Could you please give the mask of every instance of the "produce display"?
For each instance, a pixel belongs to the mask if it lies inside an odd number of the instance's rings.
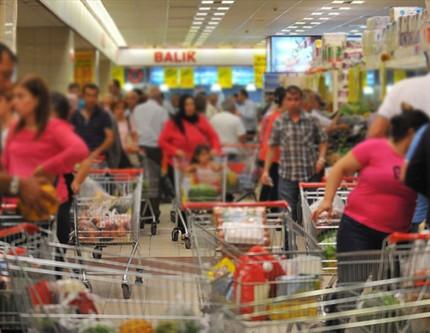
[[[246,207],[242,208],[232,207],[216,207],[214,210],[214,214],[217,230],[217,236],[231,244],[260,245],[270,246],[270,239],[267,227],[267,219],[265,209],[261,207],[256,208]]]

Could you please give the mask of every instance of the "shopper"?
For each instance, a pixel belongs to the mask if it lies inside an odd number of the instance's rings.
[[[71,121],[77,133],[84,141],[91,152],[92,156],[96,158],[101,157],[107,158],[107,151],[111,148],[114,143],[114,135],[112,127],[112,121],[110,117],[98,104],[99,88],[94,84],[88,84],[83,87],[83,98],[85,103],[85,107],[77,112],[72,116]]]
[[[180,157],[191,158],[197,146],[204,145],[210,146],[212,150],[212,154],[216,154],[221,152],[221,145],[217,134],[205,117],[196,110],[194,98],[188,94],[181,97],[179,111],[177,115],[166,123],[158,142],[171,163],[174,156]]]
[[[133,114],[128,115],[126,114],[127,104],[123,101],[119,101],[114,103],[112,107],[113,112],[118,128],[121,145],[121,159],[119,167],[122,168],[139,167],[140,165],[139,153],[140,151],[138,144],[138,136],[134,118]]]
[[[274,109],[264,117],[262,127],[261,125],[260,145],[259,158],[260,162],[264,167],[264,163],[268,151],[270,147],[270,138],[272,131],[274,122],[279,118],[286,109],[287,105],[283,105],[286,103],[286,90],[282,87],[278,87],[275,91],[274,95],[275,97],[274,101],[277,105],[277,109]],[[269,170],[269,174],[272,183],[268,185],[263,184],[261,188],[260,197],[260,201],[274,201],[278,199],[278,184],[280,151],[278,146],[275,150],[271,166]]]
[[[16,120],[15,116],[12,109],[12,90],[0,94],[0,152],[3,150],[9,129]]]
[[[194,100],[195,108],[197,112],[197,113],[206,115],[206,116],[208,120],[209,119],[207,115],[206,114],[207,108],[208,103],[206,94],[204,91],[200,91],[196,93]]]
[[[278,194],[281,200],[287,201],[292,212],[292,218],[297,221],[298,215],[299,191],[299,182],[310,182],[319,180],[318,176],[324,167],[327,148],[327,137],[316,119],[303,112],[303,93],[301,89],[296,86],[290,86],[286,90],[283,104],[287,112],[274,122],[270,140],[270,146],[266,157],[262,179],[263,185],[271,185],[270,172],[277,146],[280,148],[279,177]]]
[[[241,117],[245,127],[247,134],[248,140],[252,140],[256,134],[257,126],[257,106],[251,99],[250,101],[248,93],[245,89],[241,89],[238,93],[237,102],[237,108],[238,112]]]
[[[43,177],[30,177],[20,178],[16,176],[11,176],[4,172],[0,172],[0,194],[14,196],[18,196],[23,204],[36,211],[40,215],[46,215],[47,209],[46,203],[52,203],[56,201],[56,198],[41,189],[41,185],[48,181]],[[0,42],[0,94],[7,94],[12,87],[12,79],[17,59],[13,52],[4,44]]]
[[[270,112],[278,107],[275,101],[275,92],[273,91],[266,91],[265,94],[265,102],[264,106],[260,109],[258,120],[260,121],[264,118],[266,114],[270,113]]]
[[[347,155],[335,164],[328,177],[324,199],[319,207],[313,214],[314,221],[324,212],[330,213],[336,192],[344,176],[359,172],[357,184],[350,194],[341,220],[337,238],[337,252],[339,253],[381,249],[385,238],[393,232],[408,232],[411,226],[411,221],[415,206],[416,193],[401,182],[401,169],[405,160],[405,155],[416,131],[423,125],[428,123],[429,119],[422,111],[410,111],[394,117],[391,122],[391,134],[389,139],[370,139],[358,145]]]
[[[421,110],[430,116],[430,95],[427,90],[430,83],[430,74],[419,77],[404,80],[394,85],[392,89],[388,92],[383,102],[378,111],[378,115],[372,124],[368,132],[368,137],[387,137],[390,121],[394,116],[401,114],[403,108],[412,108]]]
[[[218,95],[215,93],[211,93],[207,98],[206,109],[205,113],[208,120],[210,120],[219,112],[218,105]]]
[[[19,118],[15,126],[10,130],[3,154],[3,163],[6,170],[12,175],[25,178],[34,175],[44,176],[57,184],[57,191],[60,202],[65,202],[68,198],[63,175],[73,169],[76,164],[84,160],[88,155],[88,150],[84,143],[73,131],[69,125],[58,119],[50,119],[50,98],[48,90],[44,82],[39,77],[28,77],[19,82],[14,90],[13,104]]]
[[[127,109],[126,116],[132,115],[133,114],[135,109],[140,103],[140,97],[138,93],[134,90],[132,90],[126,93],[125,101],[127,105]]]
[[[117,79],[112,79],[108,87],[109,93],[112,97],[114,102],[122,99],[123,93],[120,81]]]
[[[161,169],[162,153],[158,141],[164,125],[168,119],[168,115],[167,110],[162,107],[162,93],[158,87],[152,87],[149,91],[149,98],[146,103],[138,105],[134,112],[135,121],[139,137],[138,139],[140,148],[144,151],[149,167],[147,171],[151,180],[151,203],[157,220],[159,219],[160,213],[159,207],[160,203],[159,196],[159,186],[161,174]]]
[[[67,93],[73,95],[75,95],[79,97],[81,94],[81,89],[79,84],[75,82],[73,82],[68,85]]]
[[[221,143],[224,147],[223,148],[223,152],[228,155],[237,155],[238,152],[237,145],[246,143],[246,132],[240,117],[236,115],[237,111],[236,106],[234,100],[230,99],[226,99],[223,104],[223,111],[216,114],[211,118],[210,122],[214,129],[217,133]]]

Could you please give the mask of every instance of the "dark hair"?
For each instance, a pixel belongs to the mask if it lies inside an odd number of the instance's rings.
[[[304,96],[302,89],[295,85],[291,85],[287,87],[285,91],[285,94],[298,95],[302,100]]]
[[[204,113],[206,112],[207,102],[206,94],[198,93],[194,98],[196,111],[199,113]]]
[[[422,111],[418,110],[413,110],[409,111],[404,111],[399,115],[392,118],[391,123],[390,131],[390,135],[395,143],[403,139],[407,136],[410,129],[417,131],[421,127],[426,124],[430,121],[429,117]]]
[[[179,129],[182,133],[185,133],[185,129],[183,123],[184,119],[192,123],[196,123],[198,120],[198,115],[196,114],[190,117],[186,115],[185,106],[187,100],[190,99],[194,99],[191,95],[187,94],[185,94],[181,96],[179,103],[179,109],[177,113],[172,118],[175,123]]]
[[[111,107],[112,113],[118,106],[122,105],[124,108],[125,110],[127,107],[127,102],[121,99],[119,100],[118,100],[112,103]]]
[[[4,54],[8,55],[10,59],[11,59],[13,63],[15,63],[17,62],[17,58],[13,51],[5,44],[0,42],[0,62],[2,61],[3,57]]]
[[[240,89],[239,91],[239,95],[240,94],[246,97],[247,99],[249,96],[248,92],[244,89]]]
[[[96,84],[92,83],[88,83],[83,86],[82,92],[84,95],[87,89],[93,90],[96,90],[97,94],[99,94],[99,88]]]
[[[192,164],[198,163],[198,159],[200,155],[204,152],[210,153],[211,149],[208,145],[198,145],[195,150],[192,157],[191,162]]]
[[[73,89],[77,88],[75,89],[80,89],[80,85],[78,83],[74,82],[70,83],[69,82],[68,89],[69,90]]]
[[[112,81],[113,85],[117,87],[119,89],[121,88],[121,84],[119,80],[117,79],[113,79]]]
[[[275,103],[280,107],[286,95],[286,89],[284,87],[280,86],[279,87],[278,86],[274,92]]]
[[[56,114],[58,118],[63,120],[68,121],[71,107],[69,101],[66,96],[61,93],[57,92],[52,92],[50,96],[52,109]]]
[[[39,77],[34,76],[30,76],[21,80],[17,85],[22,87],[30,92],[30,94],[38,100],[38,103],[34,111],[35,113],[35,118],[37,129],[37,136],[40,136],[46,128],[50,117],[50,96],[48,88],[44,81]],[[24,119],[20,119],[15,129],[15,133],[16,133],[23,129],[26,125]]]

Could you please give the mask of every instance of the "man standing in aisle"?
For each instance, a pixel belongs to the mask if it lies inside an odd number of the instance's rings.
[[[41,189],[41,186],[48,181],[40,177],[33,177],[22,179],[17,177],[11,176],[4,172],[0,172],[0,194],[3,195],[17,196],[21,199],[22,203],[30,209],[35,210],[40,215],[44,215],[48,212],[46,203],[56,203],[57,199]],[[14,53],[4,44],[0,42],[0,94],[6,94],[13,86],[12,80],[14,73],[17,59]]]
[[[395,116],[401,114],[402,109],[405,105],[415,109],[421,110],[430,116],[430,95],[427,88],[430,86],[430,73],[424,76],[404,80],[396,84],[386,96],[381,106],[378,111],[378,115],[368,131],[368,137],[384,137],[388,135],[390,124],[390,120]]]
[[[139,97],[138,93],[134,90],[132,90],[126,93],[125,100],[127,104],[127,116],[129,116],[133,114],[135,109],[139,103]]]
[[[162,152],[158,144],[158,140],[165,123],[169,118],[167,110],[162,107],[162,93],[158,87],[152,87],[149,91],[149,98],[146,103],[138,105],[134,112],[134,116],[139,137],[139,145],[143,150],[147,159],[147,177],[149,177],[150,183],[149,193],[151,200],[151,204],[157,221],[159,221],[160,211],[159,207],[160,203],[159,195],[161,171]]]
[[[218,100],[218,95],[215,93],[211,93],[207,98],[207,102],[206,109],[205,113],[208,120],[211,120],[219,111],[218,106],[217,108]]]
[[[257,106],[251,99],[250,101],[248,93],[245,89],[241,89],[237,96],[237,108],[238,112],[241,117],[245,127],[247,133],[247,137],[249,141],[253,140],[256,133],[257,127]]]
[[[269,186],[271,183],[269,172],[275,152],[276,147],[280,147],[279,176],[279,181],[278,194],[281,200],[287,201],[291,209],[293,218],[296,222],[298,218],[299,188],[299,182],[309,182],[318,181],[318,177],[325,165],[325,158],[327,150],[327,137],[317,120],[302,110],[303,106],[303,93],[301,89],[295,86],[289,86],[285,92],[285,105],[287,112],[282,115],[274,122],[270,140],[270,147],[266,157],[262,179],[262,183]]]
[[[100,107],[98,103],[99,89],[95,84],[86,84],[83,88],[83,99],[85,103],[84,108],[74,113],[71,119],[71,122],[75,128],[76,133],[82,138],[91,152],[91,158],[97,158],[101,156],[107,157],[107,152],[114,143],[114,135],[112,127],[112,121],[110,115]]]

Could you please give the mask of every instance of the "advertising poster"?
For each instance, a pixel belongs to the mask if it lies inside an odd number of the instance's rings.
[[[174,67],[166,67],[164,71],[164,81],[166,85],[170,88],[177,88],[178,86],[178,68]]]
[[[191,67],[184,67],[180,68],[180,87],[186,89],[190,89],[194,88],[194,69]]]
[[[94,81],[94,53],[91,49],[87,51],[75,51],[74,78],[74,82],[78,83],[81,87],[86,84]]]
[[[232,88],[233,82],[232,68],[230,67],[219,67],[218,70],[218,82],[221,87],[221,88],[226,89]]]

